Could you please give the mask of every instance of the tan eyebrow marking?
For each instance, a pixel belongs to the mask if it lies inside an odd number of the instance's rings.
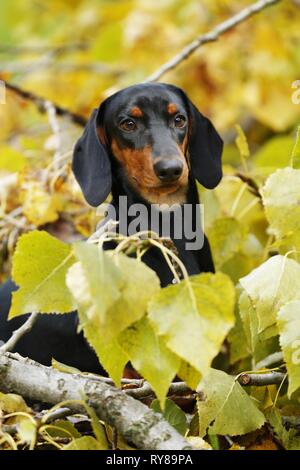
[[[176,104],[174,103],[169,103],[167,106],[167,111],[169,114],[173,114],[177,112],[178,112],[178,108]]]
[[[138,106],[134,106],[130,111],[130,114],[134,117],[141,117],[143,116],[143,112],[142,111]]]

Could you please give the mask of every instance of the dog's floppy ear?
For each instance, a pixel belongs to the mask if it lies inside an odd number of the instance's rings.
[[[190,124],[191,128],[189,138],[189,143],[188,147],[191,167],[192,172],[195,178],[205,187],[209,189],[212,189],[218,185],[222,177],[222,164],[221,159],[223,148],[223,141],[209,119],[202,115],[194,105],[188,100]]]
[[[104,105],[105,101],[99,108],[94,110],[85,128],[84,132],[75,145],[73,154],[72,169],[86,200],[90,205],[95,207],[101,204],[107,197],[111,190],[112,179],[111,170],[111,166],[109,156],[105,146],[101,143],[97,134],[97,127],[103,123]]]

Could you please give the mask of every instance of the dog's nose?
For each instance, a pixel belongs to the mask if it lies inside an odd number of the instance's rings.
[[[156,163],[154,165],[154,169],[155,173],[160,180],[164,182],[169,182],[176,181],[181,176],[183,169],[183,163],[178,159],[161,159]]]

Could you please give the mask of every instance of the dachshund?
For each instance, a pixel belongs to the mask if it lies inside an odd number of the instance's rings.
[[[126,235],[134,217],[129,213],[133,206],[146,208],[148,218],[153,206],[160,217],[167,212],[171,213],[170,222],[170,236],[179,258],[183,263],[189,275],[215,271],[208,239],[203,235],[202,247],[187,249],[188,245],[202,228],[198,215],[199,209],[199,199],[196,180],[206,188],[211,189],[217,186],[222,176],[221,160],[223,145],[221,138],[208,118],[201,114],[189,99],[184,91],[174,85],[159,83],[145,83],[128,87],[107,98],[92,114],[82,135],[74,147],[72,169],[87,202],[96,208],[112,195],[110,206],[114,209],[114,215],[109,217],[117,221],[126,220],[118,230]],[[65,315],[40,315],[30,332],[23,336],[16,345],[15,351],[46,365],[50,365],[52,357],[59,361],[87,372],[104,373],[99,360],[84,338],[82,333],[77,333],[78,319],[76,311]],[[11,280],[0,287],[0,340],[7,341],[11,334],[25,322],[27,315],[7,320],[12,292],[18,288]],[[156,272],[163,287],[174,282],[174,275],[158,247],[151,247],[143,257],[143,261]],[[191,209],[188,219],[176,217],[170,208],[174,206],[181,208],[188,205]],[[187,239],[185,229],[187,225],[194,236]],[[181,227],[181,237],[175,237],[174,232]],[[112,248],[108,242],[103,249]]]

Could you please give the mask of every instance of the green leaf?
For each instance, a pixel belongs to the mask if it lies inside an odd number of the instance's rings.
[[[61,372],[72,374],[77,374],[81,372],[79,369],[71,366],[69,366],[63,363],[58,361],[54,358],[52,358],[51,361],[51,366],[52,368],[60,371]]]
[[[87,317],[91,320],[97,321],[98,325],[104,329],[107,318],[107,311],[116,301],[121,295],[121,290],[124,285],[121,273],[106,252],[94,245],[83,242],[81,242],[74,245],[74,253],[77,259],[80,263],[80,270],[76,268],[76,276],[71,275],[72,270],[69,271],[67,277],[67,284],[77,302],[78,306],[83,310],[87,312]]]
[[[296,261],[280,255],[272,257],[260,266],[254,270],[248,275],[240,279],[240,283],[247,293],[255,309],[258,319],[258,332],[262,331],[276,323],[278,311],[284,304],[292,300],[300,299],[300,266]]]
[[[237,136],[235,140],[235,142],[238,148],[243,164],[245,165],[246,160],[249,158],[250,154],[249,148],[246,136],[243,130],[240,125],[236,124],[235,128],[237,132]]]
[[[180,368],[179,368],[178,372],[178,376],[193,390],[195,390],[201,379],[201,373],[199,372],[187,362],[183,360],[181,360]]]
[[[17,426],[18,428],[18,434],[21,440],[22,441],[27,443],[30,444],[30,448],[33,449],[36,441],[37,429],[36,424],[29,418],[24,418],[19,422]]]
[[[267,141],[258,151],[254,156],[253,160],[254,164],[260,167],[269,167],[275,169],[279,168],[283,168],[289,165],[290,161],[290,157],[294,144],[294,140],[291,136],[285,135],[280,135],[272,138]]]
[[[272,233],[279,239],[286,237],[291,237],[290,246],[300,247],[300,238],[299,234],[300,228],[300,170],[289,168],[284,168],[273,173],[267,180],[262,190],[263,202]]]
[[[154,294],[158,292],[160,288],[157,275],[141,261],[128,257],[122,253],[106,252],[93,245],[86,243],[79,243],[74,246],[75,254],[80,263],[80,268],[69,272],[67,278],[67,283],[81,311],[85,313],[86,318],[107,342],[114,340],[118,334],[130,325],[144,316],[148,302]]]
[[[46,431],[50,436],[56,438],[54,437],[68,438],[70,437],[77,438],[81,437],[81,434],[71,422],[66,420],[57,420],[50,425],[46,425],[44,428]]]
[[[149,317],[157,332],[162,335],[168,347],[202,374],[207,372],[213,358],[217,355],[224,340],[234,321],[233,309],[235,293],[232,283],[228,277],[221,273],[214,274],[208,273],[190,277],[188,281],[184,281],[177,285],[172,285],[165,288],[149,303]]]
[[[300,450],[300,437],[296,435],[299,432],[295,429],[286,430],[282,422],[282,418],[280,412],[277,408],[271,408],[266,414],[269,422],[273,429],[276,436],[286,450]]]
[[[102,449],[109,449],[109,446],[106,434],[104,425],[102,424],[101,423],[93,408],[86,403],[84,405],[91,419],[91,423],[93,431],[94,434],[98,442],[101,446]]]
[[[120,386],[120,382],[124,368],[129,360],[128,356],[121,347],[116,337],[113,340],[109,341],[102,335],[101,331],[97,330],[94,324],[82,310],[79,307],[78,312],[79,319],[82,326],[84,335],[89,344],[93,347],[102,365],[117,386]],[[75,269],[73,273],[76,273]]]
[[[264,415],[257,409],[252,400],[242,388],[239,383],[234,380],[234,378],[221,371],[215,369],[211,369],[201,382],[199,387],[206,397],[205,401],[198,401],[199,427],[199,434],[202,438],[206,434],[208,429],[209,434],[224,435],[228,435],[233,436],[246,434],[259,428],[264,424],[265,420]]]
[[[62,450],[107,450],[107,447],[103,448],[98,441],[94,438],[90,436],[84,436],[79,438],[75,439],[70,443],[64,446]]]
[[[291,166],[295,169],[299,169],[300,165],[300,125],[297,130],[296,140],[291,156]]]
[[[94,349],[102,365],[116,384],[120,384],[120,380],[125,366],[129,359],[117,341],[117,337],[109,338],[104,334],[106,326],[106,315],[107,311],[121,295],[120,287],[123,286],[123,280],[119,271],[108,255],[97,247],[86,243],[80,243],[75,246],[76,254],[81,261],[74,264],[68,271],[66,281],[69,288],[77,301],[78,307],[78,314],[80,322],[85,338]]]
[[[31,312],[50,313],[64,313],[69,312],[75,309],[76,305],[66,285],[65,280],[66,273],[68,269],[75,261],[72,255],[71,246],[60,241],[43,231],[34,231],[20,236],[13,258],[13,265],[12,276],[15,282],[21,288],[13,293],[12,304],[9,314],[9,318]]]
[[[249,351],[247,345],[247,340],[243,325],[240,314],[237,310],[235,313],[236,319],[234,327],[230,331],[228,337],[228,341],[230,345],[230,364],[233,364],[238,361],[245,358],[249,355]]]
[[[151,409],[156,412],[162,413],[165,420],[177,430],[180,434],[185,435],[186,431],[187,431],[188,427],[186,416],[184,412],[170,399],[166,399],[164,410],[163,412],[161,409],[159,400],[154,400],[151,405]]]
[[[8,393],[9,394],[5,394],[1,392],[0,393],[0,410],[8,414],[11,413],[19,412],[30,413],[31,411],[24,400],[20,395]]]
[[[235,219],[230,217],[225,217],[216,220],[208,231],[207,233],[211,246],[214,257],[215,264],[218,269],[231,258],[236,253],[241,249],[244,242],[245,242],[247,233],[244,226]]]
[[[288,390],[288,396],[289,396],[300,387],[300,300],[295,300],[288,303],[281,308],[278,314],[278,325],[280,336],[280,342],[287,368],[289,381]]]
[[[204,218],[204,222],[203,224],[206,229],[210,228],[216,219],[221,216],[220,203],[218,199],[215,191],[208,190],[201,186],[197,182],[197,187],[199,194],[201,202],[205,209],[203,213]]]
[[[244,346],[240,345],[244,350],[245,346],[252,360],[256,363],[273,352],[277,351],[279,348],[277,337],[271,337],[277,334],[277,329],[271,332],[271,334],[266,336],[265,332],[259,333],[259,322],[256,310],[253,305],[245,290],[241,294],[239,301],[239,310],[244,333],[241,337],[245,339]]]
[[[223,179],[214,191],[217,196],[220,207],[221,214],[236,217],[247,231],[252,231],[256,229],[257,224],[265,224],[265,216],[263,208],[257,195],[253,194],[248,184],[243,181],[239,178],[233,176],[229,176]],[[253,183],[258,186],[260,185],[260,181],[254,178]],[[259,226],[259,236],[261,236],[261,229]]]
[[[162,338],[157,336],[147,318],[145,317],[132,325],[120,334],[119,341],[122,347],[129,357],[131,362],[135,368],[150,384],[159,400],[161,407],[164,407],[165,398],[171,383],[179,369],[180,361],[179,357],[169,350],[166,346]]]

